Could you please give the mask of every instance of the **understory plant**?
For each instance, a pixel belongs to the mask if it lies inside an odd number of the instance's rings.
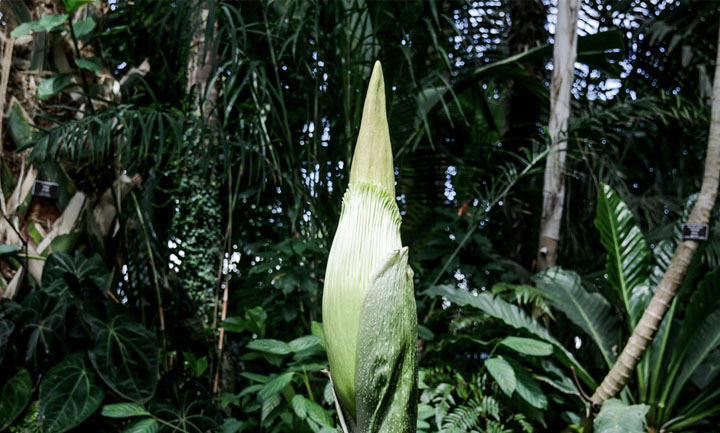
[[[348,189],[344,195],[341,216],[328,258],[323,298],[323,316],[326,345],[332,381],[337,399],[342,428],[347,432],[415,432],[417,415],[417,317],[413,285],[413,274],[408,264],[408,249],[402,246],[400,235],[401,218],[395,199],[393,158],[386,112],[384,82],[380,63],[376,62],[368,88],[359,135],[352,162]]]
[[[662,322],[646,354],[636,369],[635,379],[620,396],[625,403],[641,403],[648,406],[640,415],[647,413],[647,424],[655,431],[691,431],[713,425],[720,413],[720,381],[717,365],[720,355],[720,268],[708,273],[697,283],[699,271],[702,266],[704,244],[690,266],[685,280]],[[587,289],[578,273],[557,267],[536,275],[535,281],[550,303],[587,334],[604,365],[610,370],[617,357],[618,348],[633,331],[661,279],[682,236],[682,228],[696,197],[689,197],[684,216],[674,225],[672,237],[654,244],[651,249],[628,207],[608,185],[602,185],[598,198],[596,225],[607,254],[605,274],[610,290],[594,292]],[[710,228],[711,243],[716,233]]]

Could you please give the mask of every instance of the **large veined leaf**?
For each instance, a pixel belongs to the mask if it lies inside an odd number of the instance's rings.
[[[24,368],[16,368],[11,376],[5,382],[0,389],[0,432],[11,425],[15,418],[22,412],[29,402],[33,389],[32,381],[28,370]]]
[[[551,344],[535,339],[511,336],[507,336],[500,343],[501,345],[509,348],[519,353],[532,356],[550,356],[553,352],[553,348]]]
[[[23,327],[23,332],[28,336],[28,340],[25,358],[27,362],[32,359],[40,364],[65,354],[65,320],[67,308],[66,298],[52,297],[41,291],[35,291],[25,298],[22,303],[23,309],[22,317]]]
[[[212,402],[212,398],[205,389],[195,386],[191,386],[182,393],[173,401],[153,399],[149,404],[149,411],[155,416],[166,422],[159,426],[159,433],[177,433],[182,430],[188,433],[202,433],[213,431],[218,425],[219,418],[217,409]],[[277,400],[281,398],[276,394]]]
[[[720,347],[711,352],[694,372],[691,378],[692,381],[698,388],[703,389],[709,385],[717,376],[720,371]]]
[[[521,365],[517,362],[509,358],[508,362],[512,367],[515,374],[516,382],[516,391],[518,395],[532,406],[538,409],[546,409],[548,402],[546,396],[531,374]]]
[[[89,366],[85,361],[83,353],[74,353],[64,359],[47,373],[40,384],[39,395],[39,410],[43,433],[61,433],[69,430],[78,425],[97,410],[101,404],[104,397],[104,391],[96,383],[94,374]]]
[[[88,351],[89,357],[96,370],[105,383],[114,391],[128,399],[140,403],[146,402],[153,396],[157,382],[159,363],[159,349],[155,335],[131,317],[121,313],[112,315],[106,322],[95,317],[86,318],[93,329],[93,342]]]
[[[579,378],[587,385],[593,389],[598,385],[585,369],[563,345],[557,340],[543,327],[531,318],[520,308],[486,292],[472,293],[466,290],[456,288],[450,285],[440,285],[428,289],[425,294],[444,298],[451,302],[461,306],[471,306],[479,309],[490,316],[499,319],[508,325],[518,329],[523,329],[549,343],[555,347],[558,360],[568,367],[574,368]]]
[[[515,373],[511,365],[501,356],[493,357],[487,359],[484,364],[490,374],[498,384],[503,392],[508,396],[512,396],[516,389],[517,383]]]
[[[553,267],[537,275],[533,279],[546,296],[550,303],[557,309],[565,313],[570,320],[585,331],[597,345],[608,367],[612,367],[616,357],[612,346],[616,344],[618,332],[618,323],[611,306],[600,294],[588,292],[582,285],[580,276],[575,272],[564,270],[558,267]]]
[[[357,415],[357,428],[359,432],[374,433],[386,432],[409,433],[416,432],[418,391],[417,315],[411,270],[408,265],[408,248],[391,252],[376,271],[366,294],[361,313],[357,349],[355,395]]]
[[[636,325],[645,309],[652,295],[649,288],[650,252],[645,239],[628,207],[608,185],[602,184],[598,197],[597,213],[595,224],[601,236],[601,241],[607,252],[606,270],[610,284],[618,293],[628,314],[630,324],[632,328]]]
[[[78,252],[74,257],[62,252],[55,252],[49,256],[43,269],[42,282],[42,290],[55,295],[61,295],[71,288],[78,289],[89,289],[92,296],[99,292],[104,294],[108,285],[109,275],[101,257],[96,254],[88,258]]]
[[[647,405],[627,405],[618,399],[609,399],[603,404],[601,409],[594,422],[594,429],[595,433],[643,433],[646,431],[645,426],[645,416],[649,408]]]

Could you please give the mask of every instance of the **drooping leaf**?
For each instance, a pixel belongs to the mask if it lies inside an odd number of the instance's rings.
[[[649,406],[641,404],[635,405],[627,405],[618,399],[610,399],[603,404],[599,413],[594,422],[594,429],[595,433],[643,433],[646,431],[645,426],[646,425],[645,416],[649,409]]]
[[[75,36],[79,38],[88,34],[96,27],[96,23],[92,17],[89,17],[83,20],[73,23],[73,29]]]
[[[556,350],[556,355],[560,361],[568,367],[572,366],[581,380],[590,387],[594,388],[598,385],[585,369],[563,345],[557,340],[543,327],[533,320],[520,308],[486,292],[474,294],[466,290],[456,288],[450,285],[439,285],[426,290],[425,294],[430,296],[443,297],[449,301],[461,306],[468,305],[479,309],[490,316],[501,320],[506,324],[518,329],[523,329],[535,336],[553,345]]]
[[[692,375],[691,378],[692,382],[700,389],[704,389],[706,387],[717,377],[720,372],[720,348],[719,348],[712,351],[698,367]]]
[[[117,403],[113,404],[110,404],[103,406],[101,414],[106,417],[115,418],[126,418],[140,416],[147,416],[151,414],[142,406],[136,403]]]
[[[37,21],[26,22],[22,23],[15,28],[11,33],[11,37],[15,38],[19,38],[27,35],[33,32],[37,32],[44,31],[43,26]]]
[[[650,252],[644,237],[636,223],[630,210],[614,191],[607,184],[602,184],[601,190],[598,195],[597,215],[594,223],[600,233],[601,241],[607,252],[606,270],[610,284],[617,292],[627,312],[631,328],[634,328],[648,304],[652,294],[649,288]]]
[[[159,363],[159,348],[155,334],[130,317],[122,313],[110,313],[107,321],[88,315],[87,320],[93,330],[93,342],[88,351],[89,357],[96,370],[105,383],[114,391],[126,398],[138,403],[143,403],[147,401],[153,396],[157,382]]]
[[[374,277],[367,292],[361,313],[357,349],[355,395],[358,431],[371,433],[388,432],[415,432],[417,421],[418,386],[417,329],[417,313],[414,295],[412,272],[407,264],[409,250],[405,247],[391,252],[373,273]]]
[[[287,372],[280,375],[271,380],[263,386],[263,387],[258,393],[258,397],[261,401],[265,401],[270,397],[281,392],[285,387],[289,385],[295,373],[291,372]]]
[[[501,356],[495,356],[487,359],[484,364],[490,374],[495,380],[506,395],[510,397],[516,391],[516,377],[512,366]]]
[[[73,75],[68,73],[62,73],[53,76],[41,82],[38,88],[38,97],[41,99],[46,99],[51,97],[68,87],[71,83],[73,79]]]
[[[75,61],[78,67],[92,71],[96,75],[102,72],[102,65],[100,61],[97,57],[92,57],[88,59],[76,58]]]
[[[262,352],[269,353],[277,355],[286,355],[292,353],[293,351],[289,344],[285,342],[273,339],[257,339],[249,342],[247,346],[250,349]]]
[[[27,369],[18,366],[0,388],[0,431],[4,430],[11,425],[15,419],[25,408],[29,402],[33,391],[33,386],[31,377]]]
[[[537,285],[545,294],[552,306],[566,314],[569,319],[588,334],[598,347],[608,367],[612,367],[616,357],[612,348],[616,344],[618,332],[618,323],[611,306],[599,293],[588,293],[582,285],[580,276],[574,272],[564,270],[558,267],[553,267],[533,277]]]
[[[503,339],[500,344],[522,354],[533,356],[550,356],[553,352],[553,348],[551,344],[535,339],[521,337],[509,336]]]
[[[39,409],[42,422],[42,432],[47,433],[61,433],[69,430],[78,425],[97,410],[101,404],[104,397],[104,391],[96,383],[94,374],[85,360],[83,353],[74,353],[65,358],[45,375],[40,385],[39,394]]]
[[[318,404],[313,401],[308,399],[302,395],[296,394],[291,401],[293,409],[297,416],[304,420],[308,420],[319,425],[329,427],[334,427],[334,422],[328,413]]]
[[[155,419],[149,418],[142,418],[144,419],[135,420],[124,429],[121,433],[153,433],[157,432],[159,427],[159,423]]]

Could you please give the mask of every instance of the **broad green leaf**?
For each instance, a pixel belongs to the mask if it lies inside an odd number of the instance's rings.
[[[18,366],[11,375],[0,388],[0,432],[11,426],[15,419],[25,408],[29,402],[33,391],[33,382],[27,369]]]
[[[96,0],[63,0],[63,3],[67,12],[71,13],[75,11],[86,4],[92,3]]]
[[[646,430],[645,414],[648,412],[649,406],[641,404],[635,405],[627,405],[618,399],[610,399],[603,404],[594,422],[594,433],[644,433]]]
[[[699,366],[692,375],[691,379],[693,383],[701,390],[707,387],[717,376],[720,371],[720,347],[711,352]]]
[[[39,24],[45,31],[49,32],[55,29],[59,26],[63,24],[67,20],[68,16],[67,14],[56,15],[50,14],[43,14],[39,20]]]
[[[391,252],[373,273],[374,277],[367,292],[361,313],[357,349],[355,395],[358,431],[371,433],[378,432],[415,432],[417,423],[418,383],[417,333],[417,312],[414,295],[413,274],[408,265],[408,249],[405,247]]]
[[[649,288],[650,256],[650,251],[643,235],[636,223],[630,210],[614,191],[607,184],[602,184],[601,190],[598,195],[597,215],[594,223],[600,233],[601,241],[607,252],[606,265],[606,270],[610,284],[617,292],[622,301],[628,316],[631,329],[636,325],[649,302],[652,295]]]
[[[497,357],[492,357],[486,360],[484,364],[490,374],[495,380],[506,395],[510,397],[516,391],[516,377],[512,366],[501,356],[495,356]]]
[[[315,423],[323,426],[334,427],[334,423],[331,416],[318,404],[308,399],[302,395],[298,394],[293,397],[291,403],[294,411],[299,418],[306,420],[310,420]]]
[[[547,406],[547,398],[537,382],[530,373],[527,372],[524,367],[517,362],[508,358],[508,362],[512,367],[514,371],[516,379],[516,390],[517,394],[532,406],[538,409],[545,409]]]
[[[278,376],[271,380],[263,386],[258,393],[258,398],[262,401],[266,400],[272,396],[281,392],[284,388],[290,384],[294,375],[294,372],[287,372]]]
[[[73,31],[75,34],[75,36],[79,38],[88,34],[96,27],[96,23],[91,16],[84,20],[73,23]]]
[[[124,314],[108,314],[112,316],[106,322],[96,317],[87,317],[88,321],[93,329],[93,342],[88,351],[89,357],[96,370],[105,383],[114,391],[126,398],[138,403],[143,403],[147,401],[153,396],[158,379],[159,357],[159,348],[155,334],[130,317]]]
[[[75,62],[78,67],[92,71],[96,75],[102,71],[102,65],[100,61],[96,56],[88,59],[75,58]]]
[[[533,277],[538,287],[545,295],[552,306],[566,314],[569,320],[581,328],[588,334],[598,347],[608,367],[612,367],[616,356],[613,352],[613,347],[616,343],[619,330],[617,319],[611,306],[599,293],[590,293],[582,286],[580,276],[574,272],[564,270],[558,267],[553,267]]]
[[[44,31],[43,26],[37,21],[31,21],[29,22],[25,22],[17,26],[11,33],[11,38],[19,38],[27,35],[33,32],[37,32]]]
[[[142,418],[144,419],[135,420],[124,429],[121,433],[153,433],[157,432],[159,427],[159,423],[155,419],[149,418]]]
[[[549,332],[537,322],[533,320],[520,308],[486,292],[474,294],[466,290],[456,288],[450,285],[440,285],[429,289],[424,293],[430,296],[443,297],[449,301],[461,306],[471,306],[479,309],[490,316],[501,320],[508,325],[518,329],[523,329],[536,336],[552,344],[556,350],[556,355],[559,361],[569,367],[572,366],[581,380],[589,387],[594,389],[598,385],[585,369],[561,343],[551,336]]]
[[[94,374],[85,361],[83,353],[74,353],[65,358],[45,375],[40,385],[39,394],[39,410],[43,433],[61,433],[69,430],[78,425],[98,409],[104,399],[104,391],[96,383]]]
[[[73,75],[68,73],[63,74],[57,74],[41,82],[38,88],[38,97],[41,99],[46,99],[51,97],[68,87],[71,83],[73,79]]]
[[[290,342],[289,341],[289,345],[294,352],[299,352],[310,348],[317,347],[321,347],[322,340],[318,337],[314,335],[307,335],[298,338]]]
[[[19,245],[16,245],[0,244],[0,256],[14,254],[20,251],[23,248]]]
[[[280,406],[282,400],[279,394],[273,394],[272,396],[262,402],[261,415],[261,422],[266,425],[270,415],[278,406]]]
[[[538,340],[529,338],[509,336],[502,340],[500,344],[509,348],[519,353],[532,356],[550,356],[553,352],[553,348],[551,344]]]
[[[110,404],[103,406],[101,414],[106,417],[115,418],[124,418],[140,416],[147,416],[151,414],[142,406],[136,403],[118,403],[114,404]]]
[[[262,352],[269,353],[277,355],[286,355],[294,352],[288,343],[273,339],[259,339],[257,340],[253,340],[248,343],[247,346],[250,349]]]

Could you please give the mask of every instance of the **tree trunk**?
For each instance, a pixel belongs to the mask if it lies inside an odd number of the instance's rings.
[[[570,90],[573,82],[574,66],[577,50],[577,22],[580,5],[580,0],[558,0],[558,16],[553,55],[554,59],[554,66],[551,90],[551,100],[549,126],[549,133],[551,144],[544,176],[543,203],[537,260],[537,269],[541,271],[555,265],[557,261],[557,248],[560,237],[561,220],[565,196],[565,186],[564,177],[567,143],[567,131],[571,105],[571,95]]]
[[[593,404],[600,404],[616,395],[629,381],[638,362],[642,359],[669,307],[699,246],[699,240],[684,240],[679,244],[667,269],[650,303],[619,357],[592,397]],[[688,220],[688,224],[707,225],[716,199],[720,169],[720,34],[713,87],[711,117],[704,175],[700,193]]]

